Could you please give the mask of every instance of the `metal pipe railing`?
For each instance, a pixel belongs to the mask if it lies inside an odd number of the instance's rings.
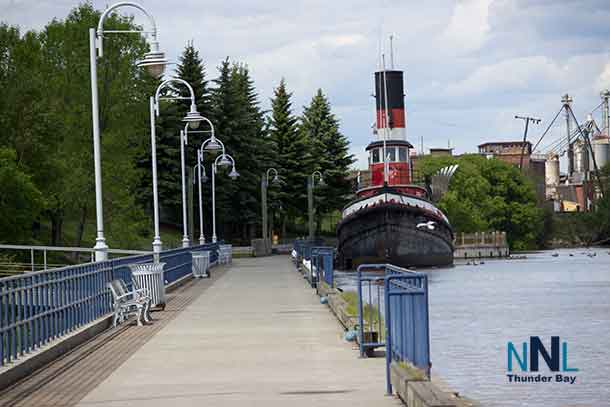
[[[390,366],[393,361],[400,362],[407,362],[422,370],[429,376],[431,367],[430,356],[428,293],[427,275],[402,268],[389,264],[366,264],[358,267],[357,271],[358,279],[358,302],[359,336],[360,353],[363,357],[367,350],[385,346],[386,360],[386,383],[388,395],[392,393],[392,388],[390,378]],[[364,301],[365,291],[362,287],[366,284],[368,301]],[[372,272],[384,273],[380,275],[363,274]],[[381,308],[381,298],[382,294],[384,308]],[[376,300],[378,309],[373,306]],[[377,287],[376,295],[372,294]],[[372,334],[377,331],[377,336]]]
[[[107,287],[108,283],[114,279],[123,279],[128,285],[132,285],[132,277],[129,265],[153,262],[153,255],[148,253],[138,255],[60,268],[51,270],[30,272],[16,276],[0,278],[0,367],[10,363],[52,341],[60,338],[100,318],[110,315],[112,299]],[[211,251],[211,264],[216,263],[218,256],[218,244],[212,243],[203,245],[161,252],[161,262],[167,263],[164,272],[164,281],[166,285],[186,276],[192,272],[192,251],[207,250]]]
[[[4,250],[21,251],[30,251],[30,271],[36,271],[38,266],[42,266],[43,271],[49,269],[51,265],[47,260],[47,256],[48,252],[80,253],[84,253],[89,255],[92,263],[95,259],[95,248],[93,248],[51,246],[29,245],[18,245],[0,244],[0,251]],[[108,254],[125,255],[147,254],[149,251],[115,249],[107,249]],[[36,263],[36,253],[41,251],[43,252],[43,263]]]

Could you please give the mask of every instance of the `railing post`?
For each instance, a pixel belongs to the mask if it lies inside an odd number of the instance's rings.
[[[389,282],[390,280],[387,275],[384,279],[384,294],[385,312],[386,350],[385,354],[386,358],[386,394],[391,396],[393,392],[391,380],[390,369],[392,358],[392,350],[391,317],[390,294],[390,287]]]

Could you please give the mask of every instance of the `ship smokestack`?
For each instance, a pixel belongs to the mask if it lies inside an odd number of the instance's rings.
[[[406,140],[406,132],[405,128],[406,122],[406,118],[404,100],[404,94],[403,71],[395,70],[388,70],[375,72],[375,88],[376,110],[376,130],[378,140],[382,140],[387,133],[387,140]],[[387,90],[387,108],[385,94]],[[390,119],[386,125],[386,117]]]

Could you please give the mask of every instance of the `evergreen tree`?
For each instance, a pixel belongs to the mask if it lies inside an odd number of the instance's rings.
[[[231,65],[228,58],[223,60],[218,68],[219,76],[213,81],[215,86],[211,91],[212,109],[211,118],[215,128],[215,135],[225,146],[225,152],[234,157],[235,147],[242,148],[237,137],[238,127],[237,119],[240,113],[240,107],[236,96],[235,89],[231,81]],[[229,238],[233,216],[232,205],[237,189],[235,182],[226,176],[227,172],[226,168],[219,167],[216,176],[216,211],[217,233],[221,238]],[[211,163],[218,155],[211,153],[205,153],[206,171],[211,174]],[[241,163],[236,161],[237,169]],[[211,213],[211,205],[208,213]]]
[[[217,174],[218,186],[216,191],[217,233],[226,239],[239,239],[243,242],[247,242],[256,235],[257,228],[260,223],[259,174],[261,170],[260,157],[264,150],[263,145],[264,140],[263,131],[264,121],[253,83],[246,65],[232,64],[226,58],[219,67],[219,77],[214,81],[215,86],[212,92],[212,120],[216,129],[216,136],[224,143],[226,152],[234,158],[240,177],[232,181],[226,177],[227,169],[219,168]],[[210,162],[214,157],[206,153],[206,159]]]
[[[193,42],[189,42],[185,48],[180,58],[180,62],[177,68],[177,76],[190,84],[193,88],[196,100],[196,105],[199,112],[204,116],[208,116],[211,110],[210,93],[208,87],[208,82],[205,78],[206,74],[205,66],[198,52],[194,47]],[[189,90],[180,85],[179,90],[180,97],[190,97]],[[184,106],[184,113],[186,113],[190,107],[190,100],[183,100],[181,104]]]
[[[160,114],[156,119],[156,148],[158,193],[160,205],[160,221],[166,223],[181,224],[182,220],[181,177],[180,144],[180,132],[184,127],[182,106],[175,101],[162,101],[160,103]],[[150,174],[150,165],[145,168],[145,173]],[[152,183],[150,188],[146,187],[148,191],[152,192]]]
[[[315,194],[318,219],[324,214],[341,209],[347,202],[348,196],[351,192],[351,185],[348,179],[349,168],[354,163],[354,157],[349,154],[349,141],[339,132],[339,122],[331,111],[330,103],[322,91],[318,89],[309,106],[305,107],[302,115],[300,129],[302,136],[308,138],[313,158],[311,163],[310,172],[317,170],[323,174],[325,183]]]
[[[297,118],[292,114],[291,99],[292,94],[287,91],[285,81],[283,78],[274,92],[274,96],[271,101],[272,105],[272,110],[269,122],[270,130],[270,138],[273,143],[277,168],[281,175],[283,182],[281,189],[277,194],[277,198],[284,211],[280,215],[280,220],[282,227],[282,233],[285,237],[288,218],[294,219],[305,214],[307,209],[307,199],[306,190],[307,178],[310,174],[311,164],[311,156],[307,138],[303,132],[298,131]]]
[[[271,162],[264,160],[268,155],[267,141],[263,133],[264,127],[264,121],[253,82],[250,77],[248,67],[242,64],[234,64],[231,73],[231,81],[239,109],[236,121],[238,125],[233,135],[232,146],[233,155],[240,170],[241,175],[236,182],[238,200],[233,200],[233,211],[235,215],[233,232],[248,240],[255,237],[257,227],[260,223],[260,173],[266,170]]]

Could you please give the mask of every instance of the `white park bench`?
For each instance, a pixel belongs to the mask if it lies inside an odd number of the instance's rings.
[[[113,306],[114,310],[113,321],[113,328],[126,320],[132,315],[136,315],[136,319],[138,326],[151,322],[150,311],[151,298],[145,289],[138,288],[134,281],[133,290],[129,291],[124,281],[120,279],[116,279],[107,284],[113,294]]]

